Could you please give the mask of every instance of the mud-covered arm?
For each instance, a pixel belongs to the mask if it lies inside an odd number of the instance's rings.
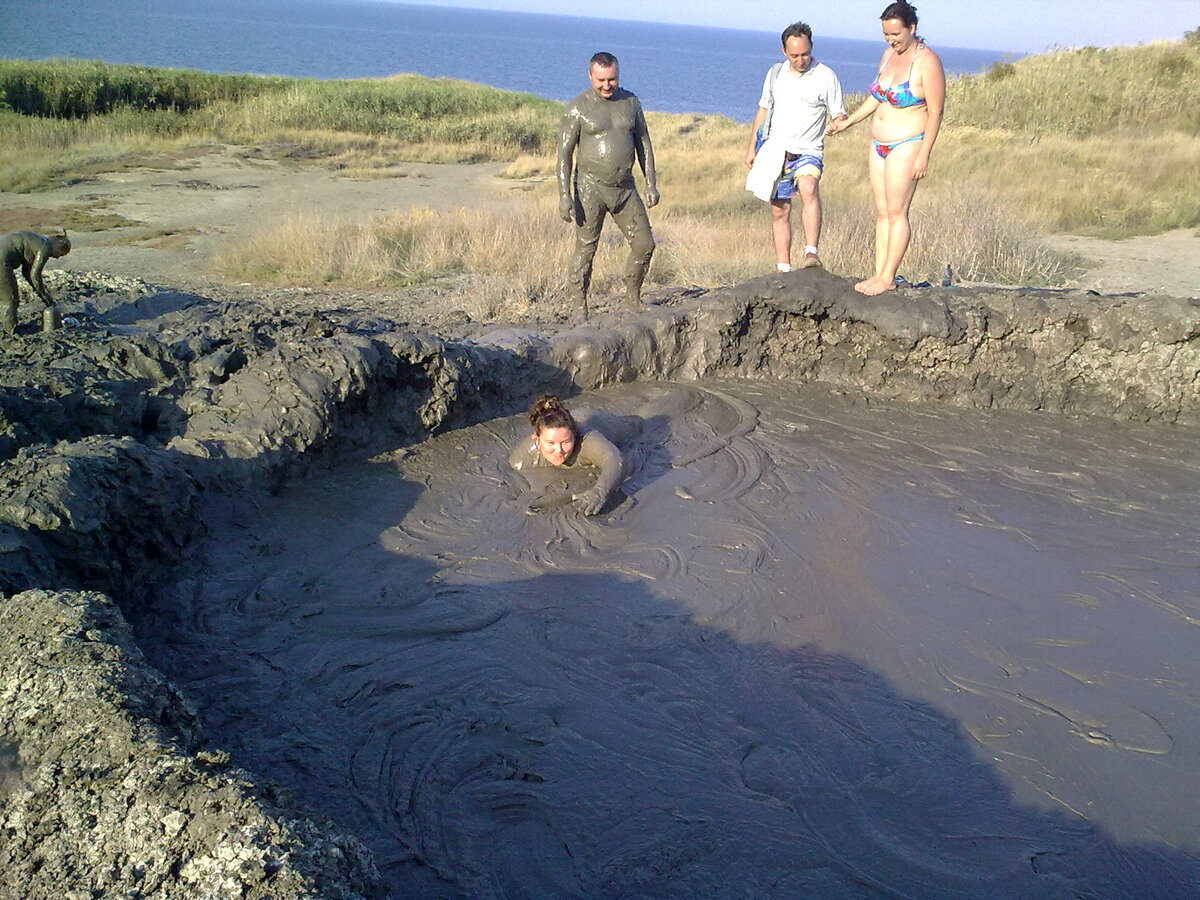
[[[600,472],[595,485],[577,498],[577,504],[582,512],[589,515],[599,512],[611,495],[624,480],[627,474],[625,460],[619,449],[603,435],[596,431],[592,431],[585,434],[581,442],[578,458],[578,462],[599,468]]]
[[[515,471],[525,474],[528,468],[535,463],[536,448],[532,446],[531,440],[528,436],[520,438],[508,455],[508,465]]]
[[[634,145],[639,165],[646,180],[646,207],[653,207],[659,202],[660,196],[656,186],[656,172],[653,148],[641,103],[637,102],[634,129]]]
[[[573,158],[579,141],[580,131],[580,115],[577,107],[571,106],[564,113],[561,125],[558,147],[556,171],[560,198],[560,213],[565,221],[571,221],[573,215],[574,203],[572,192],[572,178]]]
[[[42,276],[43,269],[49,258],[48,248],[42,248],[37,251],[32,263],[27,258],[22,265],[22,273],[25,279],[44,303],[48,306],[54,303],[53,299],[45,287]]]

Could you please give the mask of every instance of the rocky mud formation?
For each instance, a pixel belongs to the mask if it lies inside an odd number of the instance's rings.
[[[271,490],[306,467],[419,440],[435,432],[517,411],[538,391],[571,392],[623,381],[731,376],[820,382],[869,396],[1188,424],[1200,423],[1200,301],[1023,290],[923,289],[866,299],[826,272],[806,270],[648,307],[639,317],[601,317],[578,327],[520,325],[449,340],[410,332],[391,322],[336,313],[302,313],[78,275],[68,283],[64,330],[0,341],[0,588],[0,871],[7,873],[2,897],[360,897],[377,891],[372,865],[358,843],[306,818],[269,787],[269,775],[229,769],[218,747],[207,747],[187,704],[141,658],[118,607],[152,602],[154,584],[185,571],[211,502]]]
[[[193,711],[157,671],[146,665],[119,610],[105,595],[90,592],[33,590],[10,597],[0,605],[0,821],[0,898],[184,897],[361,898],[377,895],[375,868],[362,844],[298,813],[287,800],[230,765],[219,750],[207,749]]]

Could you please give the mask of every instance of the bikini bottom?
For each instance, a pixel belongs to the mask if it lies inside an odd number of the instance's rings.
[[[908,142],[923,140],[925,134],[921,133],[907,138],[892,142],[881,142],[876,140],[872,140],[872,146],[881,159],[886,159],[890,152],[899,146]]]

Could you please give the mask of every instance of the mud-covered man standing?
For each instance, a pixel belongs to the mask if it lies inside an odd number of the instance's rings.
[[[646,208],[655,206],[659,199],[652,146],[641,105],[635,95],[619,87],[619,63],[611,53],[599,52],[591,58],[588,71],[590,87],[570,102],[563,116],[557,161],[557,172],[562,218],[576,224],[576,244],[570,265],[569,280],[587,318],[587,292],[605,214],[611,215],[629,242],[630,252],[624,276],[627,303],[634,305],[641,303],[641,289],[655,246]],[[635,157],[646,179],[646,205],[637,192],[632,172]]]

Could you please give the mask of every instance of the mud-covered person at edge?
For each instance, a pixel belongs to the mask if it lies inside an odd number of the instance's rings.
[[[557,175],[562,219],[575,224],[575,248],[570,263],[569,282],[585,319],[593,262],[606,213],[611,216],[623,233],[630,249],[624,275],[626,303],[639,307],[642,287],[655,245],[646,209],[659,203],[653,149],[642,108],[636,96],[619,86],[619,63],[611,53],[599,52],[590,59],[588,73],[590,87],[569,103],[563,117],[557,157]],[[638,193],[632,174],[635,158],[646,180],[645,205]]]
[[[586,515],[594,515],[603,509],[628,475],[628,465],[620,447],[628,448],[642,433],[642,419],[637,416],[619,416],[600,410],[580,408],[574,416],[556,395],[543,395],[533,402],[527,415],[534,432],[517,442],[507,458],[510,466],[525,477],[530,486],[535,487],[530,469],[546,467],[562,468],[591,467],[599,471],[594,485],[582,493],[561,498],[572,503]]]
[[[0,258],[3,262],[0,278],[0,326],[6,334],[14,335],[17,322],[19,292],[15,269],[20,268],[24,279],[48,308],[53,308],[54,300],[44,285],[42,274],[45,265],[50,259],[64,257],[71,249],[71,243],[65,232],[47,237],[32,231],[24,230],[11,232],[0,236]]]

